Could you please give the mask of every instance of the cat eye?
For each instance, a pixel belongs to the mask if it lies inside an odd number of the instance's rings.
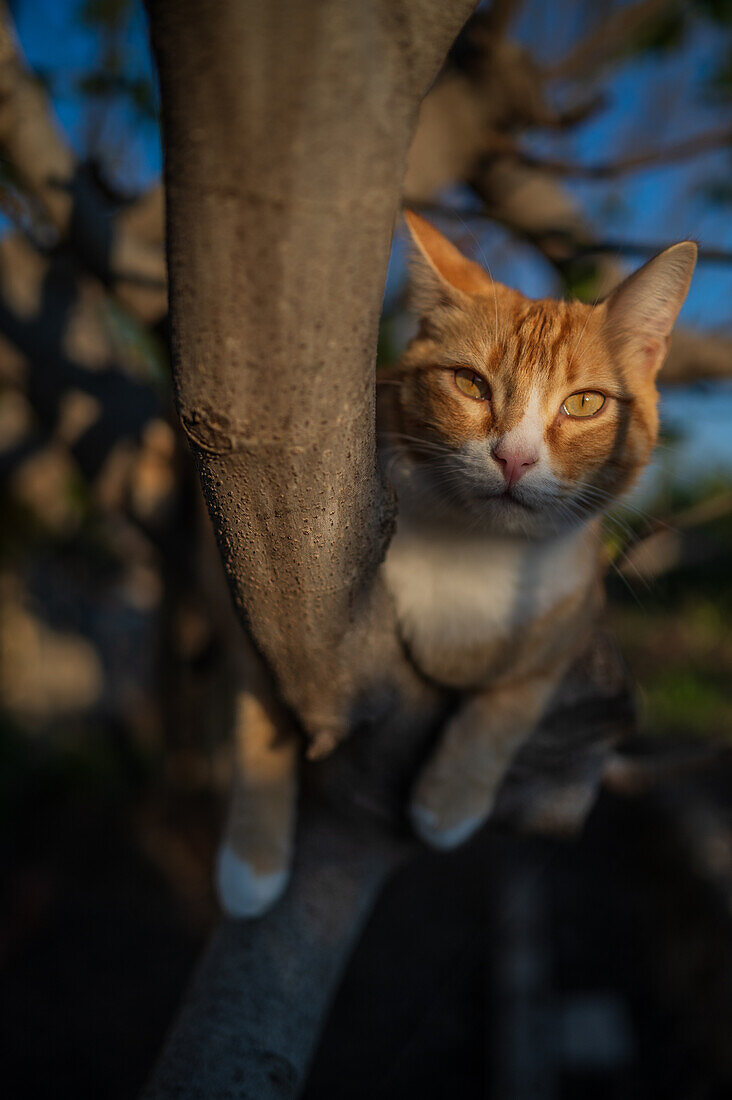
[[[562,409],[568,416],[576,418],[586,418],[595,415],[605,404],[605,395],[595,391],[585,391],[570,395],[563,403]]]
[[[473,399],[482,401],[487,399],[491,393],[487,382],[479,375],[475,372],[467,368],[461,368],[454,371],[455,382],[458,388],[464,395]]]

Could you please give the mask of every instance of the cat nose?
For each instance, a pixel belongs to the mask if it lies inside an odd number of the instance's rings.
[[[508,488],[518,482],[528,470],[538,462],[538,454],[532,451],[511,447],[502,443],[500,443],[493,448],[491,453],[501,469]]]

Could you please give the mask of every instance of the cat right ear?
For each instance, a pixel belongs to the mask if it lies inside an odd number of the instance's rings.
[[[606,301],[607,316],[613,339],[619,347],[653,374],[660,369],[667,352],[670,334],[687,294],[697,258],[697,245],[692,241],[683,241],[668,248],[656,256],[621,283]]]
[[[423,315],[441,306],[465,304],[470,295],[493,293],[492,279],[480,265],[468,259],[428,221],[413,211],[405,210],[405,219],[416,248],[412,268],[411,288],[414,308]]]

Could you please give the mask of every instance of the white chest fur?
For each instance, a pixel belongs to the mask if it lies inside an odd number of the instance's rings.
[[[386,580],[393,596],[404,637],[416,653],[426,656],[425,664],[440,663],[440,655],[453,650],[476,650],[515,638],[527,625],[544,616],[579,589],[586,589],[596,576],[596,558],[592,548],[592,533],[581,529],[553,539],[534,542],[518,538],[414,526],[400,517],[399,527],[391,545],[385,563]]]

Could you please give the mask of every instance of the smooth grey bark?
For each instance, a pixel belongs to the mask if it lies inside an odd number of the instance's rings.
[[[380,483],[375,460],[375,353],[383,287],[407,153],[420,101],[472,5],[464,0],[344,0],[194,3],[190,0],[152,0],[149,7],[161,89],[166,178],[173,371],[178,408],[198,468],[234,599],[286,702],[310,737],[324,745],[337,741],[367,712],[391,710],[395,699],[423,693],[397,642],[391,607],[376,576],[393,523],[393,502]]]
[[[403,824],[404,793],[432,732],[422,716],[413,714],[349,739],[333,755],[305,770],[294,876],[287,892],[272,912],[256,922],[224,922],[217,931],[200,966],[145,1094],[145,1100],[235,1097],[239,1100],[265,1100],[298,1095],[324,1019],[344,966],[386,877],[417,848]],[[566,679],[552,715],[520,753],[502,793],[495,817],[513,828],[570,828],[583,818],[599,784],[609,753],[633,724],[622,668],[608,639],[599,635]]]
[[[393,841],[385,835],[377,839],[372,831],[359,839],[340,827],[341,823],[325,816],[309,820],[299,839],[295,875],[288,893],[273,912],[255,923],[224,921],[218,928],[200,966],[157,1071],[144,1096],[149,1100],[199,1096],[248,1098],[291,1097],[299,1092],[323,1019],[346,957],[357,937],[375,895],[397,854]]]
[[[178,410],[197,465],[236,606],[275,680],[278,690],[317,749],[331,746],[365,719],[373,725],[318,768],[303,797],[294,883],[276,911],[253,925],[221,927],[148,1092],[150,1096],[294,1096],[344,960],[379,884],[403,848],[392,810],[404,799],[402,758],[413,756],[444,712],[445,698],[416,674],[400,647],[392,606],[377,573],[392,528],[394,505],[376,470],[374,362],[383,287],[405,163],[420,101],[473,4],[464,0],[321,0],[317,2],[150,0],[149,11],[162,99],[173,369]]]
[[[384,878],[411,846],[402,819],[407,789],[451,701],[417,674],[400,646],[391,604],[378,572],[393,521],[393,501],[377,474],[374,411],[374,363],[382,290],[407,153],[420,101],[471,5],[457,0],[322,0],[315,2],[149,0],[163,108],[173,366],[178,409],[197,465],[236,606],[287,705],[317,749],[327,748],[360,726],[329,758],[305,768],[294,880],[278,907],[257,923],[221,926],[204,960],[146,1095],[150,1097],[279,1097],[296,1095],[345,960]],[[569,706],[523,754],[503,800],[503,819],[534,826],[569,811],[581,817],[600,777],[606,752],[628,720],[614,658],[575,673]]]

